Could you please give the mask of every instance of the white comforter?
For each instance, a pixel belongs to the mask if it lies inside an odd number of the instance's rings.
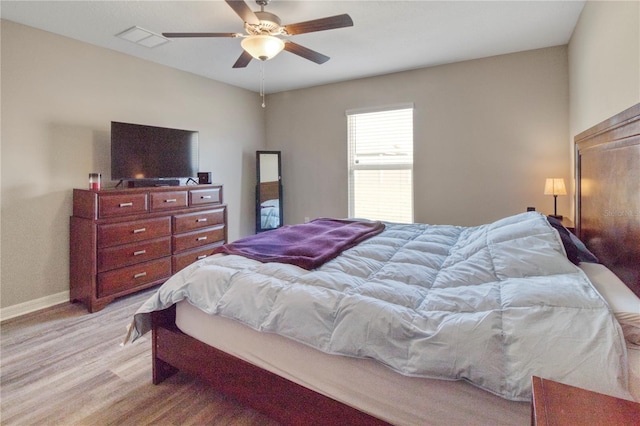
[[[535,375],[613,395],[628,397],[626,352],[621,330],[608,307],[581,270],[567,260],[559,236],[542,215],[532,212],[506,218],[490,224],[476,227],[389,224],[381,234],[365,241],[315,270],[309,271],[290,265],[258,262],[237,256],[213,256],[189,266],[170,279],[135,314],[134,338],[149,330],[149,312],[167,307],[184,299],[208,313],[232,318],[260,331],[277,333],[329,353],[358,357],[371,357],[404,375],[456,380],[463,379],[507,399],[525,401],[530,399],[530,376]]]

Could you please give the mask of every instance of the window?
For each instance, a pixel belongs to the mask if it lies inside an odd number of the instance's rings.
[[[404,223],[413,223],[413,105],[408,105],[383,110],[347,112],[348,126],[349,196],[349,217]]]

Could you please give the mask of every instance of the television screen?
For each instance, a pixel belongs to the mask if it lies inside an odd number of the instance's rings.
[[[198,170],[198,131],[193,131],[158,127],[118,122],[111,122],[111,179],[116,180],[178,178],[196,177]]]

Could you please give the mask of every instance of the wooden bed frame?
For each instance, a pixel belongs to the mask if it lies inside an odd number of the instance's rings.
[[[355,425],[387,425],[387,423],[335,400],[310,390],[304,387],[205,344],[181,332],[175,325],[175,305],[168,309],[152,313],[152,339],[153,383],[157,384],[179,371],[183,371],[198,377],[212,385],[221,392],[285,425],[326,424]]]
[[[640,103],[585,131],[575,137],[576,155],[576,230],[579,237],[604,265],[613,271],[634,293],[640,297]]]
[[[638,278],[640,274],[640,197],[640,108],[639,104],[576,136],[577,204],[577,231],[596,255],[612,270],[622,272],[621,278],[632,288],[638,289]],[[210,383],[219,391],[261,412],[285,425],[316,424],[380,425],[387,423],[351,407],[308,389],[205,344],[180,332],[175,325],[175,307],[152,314],[152,329],[153,383],[159,383],[179,370],[192,374]],[[614,247],[618,256],[610,256],[610,247]],[[619,188],[609,193],[609,188]]]
[[[276,199],[276,200],[280,199],[280,181],[273,181],[271,182],[266,182],[260,183],[260,203],[268,200]]]

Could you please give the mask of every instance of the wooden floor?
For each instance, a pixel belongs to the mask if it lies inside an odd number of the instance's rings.
[[[121,425],[277,425],[273,421],[217,393],[198,380],[180,373],[158,386],[151,384],[151,339],[149,334],[134,343],[121,346],[133,314],[151,292],[147,292],[118,300],[99,312],[90,315],[80,304],[67,304],[4,322],[0,326],[0,424],[5,425]]]

